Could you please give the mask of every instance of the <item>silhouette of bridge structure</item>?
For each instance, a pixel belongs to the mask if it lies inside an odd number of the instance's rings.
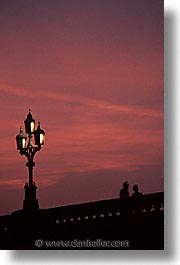
[[[45,243],[50,241],[51,243],[51,249],[84,249],[87,247],[57,244],[51,242],[67,241],[71,241],[76,240],[82,241],[89,240],[94,241],[98,239],[110,242],[117,240],[125,242],[126,246],[120,245],[113,248],[109,245],[104,247],[100,246],[88,246],[87,249],[147,249],[156,250],[164,248],[164,192],[146,194],[139,197],[119,198],[64,206],[46,209],[39,209],[38,211],[31,213],[21,210],[14,212],[10,215],[0,216],[0,249],[49,249],[49,246]],[[40,245],[35,244],[39,239]]]

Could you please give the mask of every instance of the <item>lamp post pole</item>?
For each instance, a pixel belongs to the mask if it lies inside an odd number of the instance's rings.
[[[41,147],[34,147],[32,141],[32,135],[33,134],[29,133],[28,138],[29,138],[29,142],[26,148],[23,148],[20,152],[21,155],[25,155],[27,157],[28,163],[27,161],[26,165],[29,169],[29,185],[30,187],[33,183],[33,167],[35,166],[34,157],[36,153],[37,152],[41,150]]]
[[[40,128],[40,124],[38,121],[38,126],[36,130],[35,129],[35,121],[32,116],[31,111],[30,109],[29,112],[25,121],[24,120],[26,134],[28,135],[28,143],[26,143],[27,137],[23,132],[22,128],[20,128],[20,133],[16,136],[17,148],[19,151],[21,155],[25,155],[27,159],[26,167],[27,166],[28,167],[29,175],[29,179],[26,183],[24,187],[25,189],[25,198],[23,202],[23,210],[27,212],[32,212],[30,213],[37,211],[39,208],[38,200],[36,198],[36,193],[37,187],[33,179],[33,167],[35,166],[34,157],[36,153],[37,152],[41,150],[41,147],[44,143],[44,138],[45,132]],[[34,139],[34,144],[33,142]]]

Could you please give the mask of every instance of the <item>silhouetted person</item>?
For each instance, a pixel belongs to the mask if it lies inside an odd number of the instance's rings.
[[[133,191],[132,195],[134,197],[142,196],[142,193],[138,191],[139,189],[138,185],[136,184],[134,186],[133,184],[133,189],[134,193]]]
[[[128,188],[129,190],[129,185],[127,181],[125,181],[122,186],[124,187],[120,190],[120,195],[119,193],[120,198],[125,198],[129,197],[129,192]]]

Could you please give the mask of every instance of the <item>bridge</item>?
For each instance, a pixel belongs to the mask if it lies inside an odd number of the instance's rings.
[[[164,248],[164,192],[146,194],[138,197],[118,198],[78,204],[46,209],[41,209],[31,213],[21,210],[14,212],[10,215],[0,216],[0,249],[50,249],[83,249],[145,249],[158,250]],[[70,244],[66,242],[74,242],[74,239],[80,243],[89,240],[89,242],[100,240],[108,244],[95,246],[91,245],[86,246],[81,244],[77,245]],[[115,241],[120,241],[117,246],[110,244]],[[35,244],[39,239],[40,245]]]

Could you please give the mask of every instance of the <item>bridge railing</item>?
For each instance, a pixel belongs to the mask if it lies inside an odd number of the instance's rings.
[[[121,198],[111,199],[79,204],[73,205],[63,206],[55,208],[45,209],[40,210],[40,214],[42,217],[46,217],[58,222],[69,222],[80,221],[84,220],[101,218],[109,216],[109,217],[125,215],[126,214],[135,214],[152,213],[156,213],[160,211],[164,211],[164,192],[160,192],[156,193],[147,194],[137,197]]]

